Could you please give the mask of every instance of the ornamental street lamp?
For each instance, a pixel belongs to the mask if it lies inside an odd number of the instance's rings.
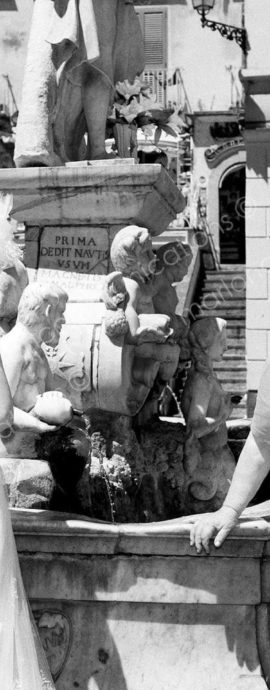
[[[244,28],[237,27],[219,22],[208,20],[205,16],[214,8],[215,0],[192,0],[193,8],[200,14],[202,27],[207,27],[214,31],[218,30],[221,35],[229,40],[235,40],[241,48],[246,55],[248,48],[247,36],[246,31]]]

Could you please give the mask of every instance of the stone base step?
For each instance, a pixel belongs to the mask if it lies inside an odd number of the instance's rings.
[[[233,290],[237,292],[243,292],[246,288],[246,284],[245,277],[237,274],[236,275],[226,276],[224,273],[224,276],[214,277],[210,277],[208,276],[204,283],[203,287],[205,287],[213,289],[213,285],[217,289],[222,287],[228,289]]]
[[[228,264],[224,263],[222,263],[219,268],[220,269],[214,270],[207,269],[207,274],[217,274],[231,272],[239,272],[245,274],[245,266],[242,264],[233,264],[233,265],[229,263]]]
[[[230,339],[235,339],[244,338],[245,336],[245,324],[238,324],[237,320],[236,319],[233,323],[233,320],[224,319],[227,321],[227,338]],[[209,314],[203,313],[203,316],[217,316],[217,314],[213,314],[213,313]]]
[[[232,384],[234,387],[239,385],[237,384],[245,384],[246,387],[246,372],[244,371],[234,371],[230,373],[226,371],[218,371],[217,374],[218,378],[221,383],[225,383],[229,385],[231,388]]]
[[[233,380],[234,374],[238,375],[242,374],[246,376],[246,370],[247,372],[246,366],[239,365],[232,367],[230,364],[229,367],[226,367],[226,364],[220,363],[215,363],[214,370],[217,374],[219,378],[221,374],[222,375],[227,376],[228,380]]]
[[[234,363],[237,364],[237,362],[245,362],[245,352],[232,352],[230,348],[228,346],[228,350],[224,353],[223,357],[223,361],[232,363],[234,366]]]
[[[238,393],[243,395],[247,393],[246,381],[235,381],[234,383],[230,381],[229,382],[225,382],[221,381],[223,390],[227,392],[234,393]],[[220,376],[218,376],[218,377],[220,381]]]
[[[234,419],[243,418],[247,417],[246,404],[247,403],[242,404],[244,405],[240,404],[233,408],[233,409],[230,415],[229,419]]]
[[[207,270],[205,274],[205,279],[208,280],[220,280],[224,278],[225,280],[229,280],[235,277],[239,278],[240,279],[245,279],[245,271],[242,269],[236,271],[234,268],[229,268],[231,269],[225,270],[213,271]]]
[[[217,311],[219,316],[224,313],[227,317],[226,320],[234,320],[238,319],[240,324],[242,321],[244,325],[246,320],[245,315],[245,304],[241,307],[240,307],[232,301],[232,303],[224,306],[224,302],[220,301],[215,302],[211,299],[209,303],[201,301],[200,308],[200,315],[205,316],[217,316]]]
[[[236,301],[238,305],[239,304],[245,306],[246,299],[245,298],[245,294],[243,293],[234,292],[228,289],[222,288],[217,290],[206,288],[202,288],[203,302],[207,299],[214,299],[214,298],[220,302],[227,302],[231,303]]]

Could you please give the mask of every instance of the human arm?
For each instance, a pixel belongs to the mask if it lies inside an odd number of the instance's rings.
[[[24,349],[19,338],[10,339],[10,333],[7,333],[1,340],[1,357],[4,370],[12,398],[13,400],[21,377],[24,359]]]
[[[0,360],[0,433],[11,427],[13,423],[13,409],[12,400],[8,384],[3,367],[1,357]]]
[[[237,524],[238,519],[243,510],[254,496],[270,469],[270,446],[262,442],[250,432],[237,464],[228,493],[222,507],[217,512],[194,516],[189,519],[192,524],[190,532],[190,544],[195,547],[199,554],[203,547],[208,554],[209,551],[209,540],[215,535],[214,544],[216,547],[220,547],[233,527]]]

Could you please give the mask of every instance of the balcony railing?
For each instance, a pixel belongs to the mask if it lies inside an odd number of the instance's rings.
[[[155,96],[158,103],[166,108],[167,102],[167,69],[148,69],[143,72],[143,80],[149,84],[150,88],[151,95]]]

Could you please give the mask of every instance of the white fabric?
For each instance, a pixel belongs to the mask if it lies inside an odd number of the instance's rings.
[[[35,626],[32,620],[22,580],[9,511],[3,483],[3,475],[1,470],[0,483],[0,686],[1,690],[56,690],[51,678],[47,663]]]
[[[58,68],[63,62],[67,62],[74,52],[78,51],[77,62],[77,66],[82,61],[91,61],[96,60],[99,56],[99,43],[94,10],[92,0],[65,0],[65,12],[63,6],[60,14],[58,3],[54,2],[51,12],[51,20],[49,24],[46,41],[53,46],[58,46],[60,50],[55,54],[56,64]]]

